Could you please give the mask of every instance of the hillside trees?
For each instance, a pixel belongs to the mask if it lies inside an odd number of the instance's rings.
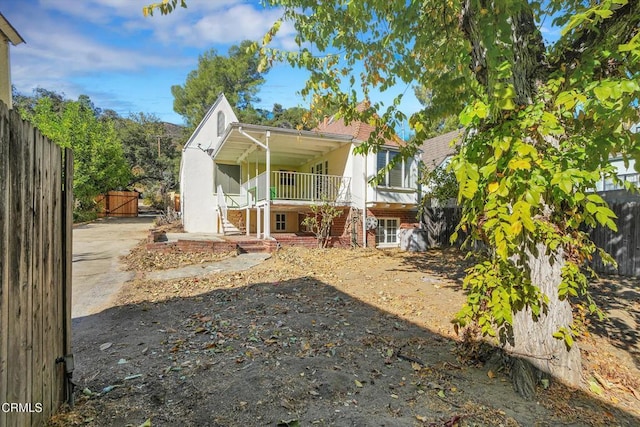
[[[575,385],[581,381],[580,353],[574,339],[570,297],[584,297],[592,312],[598,311],[589,296],[588,277],[582,267],[596,253],[607,258],[589,239],[584,229],[598,225],[616,228],[614,215],[601,198],[592,192],[601,177],[616,177],[608,159],[613,155],[636,160],[636,168],[640,168],[640,136],[630,131],[630,124],[638,121],[637,105],[640,94],[640,2],[632,0],[575,1],[479,0],[339,1],[267,0],[265,5],[284,9],[283,19],[296,26],[299,49],[293,53],[275,50],[267,46],[281,24],[276,24],[259,47],[264,67],[277,59],[311,70],[311,77],[301,93],[313,95],[316,103],[336,108],[346,120],[362,119],[379,127],[361,151],[373,150],[408,116],[398,109],[402,89],[390,105],[372,102],[368,110],[355,109],[362,92],[367,97],[371,90],[394,91],[397,86],[417,85],[431,89],[434,108],[424,109],[408,118],[417,136],[404,152],[411,153],[426,137],[426,132],[447,115],[459,113],[461,124],[471,129],[452,164],[460,187],[458,198],[464,209],[459,228],[488,248],[464,280],[469,299],[457,318],[457,325],[478,324],[484,334],[497,337],[509,354],[530,362],[514,370],[514,385],[523,395],[532,396],[536,376],[532,366]],[[545,42],[539,28],[552,24],[563,29],[555,42]],[[166,4],[176,7],[177,0],[149,6],[167,12]]]
[[[236,108],[236,112],[240,119],[244,112],[252,108],[252,104],[258,101],[257,95],[260,85],[264,83],[263,73],[258,70],[259,58],[256,52],[249,53],[247,48],[253,44],[249,41],[244,41],[229,48],[227,56],[219,55],[215,49],[211,49],[199,56],[198,67],[189,73],[184,84],[172,86],[171,90],[174,97],[174,110],[183,117],[190,128],[195,129],[211,106],[221,93],[225,94],[231,105]]]
[[[211,49],[200,55],[197,68],[189,73],[184,84],[172,86],[172,92],[174,99],[174,110],[183,116],[190,129],[195,129],[211,106],[221,93],[225,94],[241,122],[279,127],[309,129],[314,125],[308,118],[308,110],[300,107],[285,108],[280,104],[275,103],[271,111],[254,106],[261,100],[256,96],[264,80],[264,70],[258,71],[260,59],[257,53],[249,48],[254,44],[250,41],[244,41],[237,45],[230,47],[226,56],[219,55],[216,50]]]
[[[82,96],[76,101],[66,99],[61,95],[45,90],[36,91],[36,96],[21,98],[21,102],[16,105],[24,119],[31,121],[43,134],[60,146],[73,149],[74,155],[74,177],[73,188],[76,201],[75,211],[76,217],[82,217],[92,211],[95,205],[94,200],[96,196],[110,190],[126,186],[130,176],[130,172],[125,159],[121,144],[111,120],[100,120],[95,108],[88,97]]]

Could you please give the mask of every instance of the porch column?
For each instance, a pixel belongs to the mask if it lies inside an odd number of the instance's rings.
[[[264,238],[270,238],[270,205],[271,201],[270,192],[270,154],[269,143],[270,131],[266,131],[265,138],[265,145],[250,135],[243,131],[242,127],[239,127],[238,132],[246,137],[257,145],[265,149],[266,153],[266,203],[264,217]],[[259,227],[260,223],[259,216],[259,209],[258,212],[258,217],[257,226]]]
[[[270,172],[271,174],[270,161],[270,154],[269,143],[270,131],[267,131],[266,134],[266,192],[266,203],[264,215],[264,238],[266,239],[270,237],[270,217],[271,193],[270,189],[271,185],[271,179]]]
[[[246,222],[245,220],[246,228],[246,236],[249,236],[250,234],[250,208],[246,208]]]
[[[368,154],[363,155],[364,159],[364,174],[363,181],[364,185],[363,200],[362,222],[363,242],[363,247],[366,248],[367,246],[367,228],[366,224],[367,214],[367,199],[368,183],[367,170],[368,158]]]
[[[261,238],[261,208],[258,206],[256,206],[257,216],[257,223],[256,221],[257,231],[256,236],[257,238]]]
[[[246,236],[250,236],[250,203],[247,204],[246,213],[246,222],[245,220],[246,228]],[[250,179],[250,163],[248,159],[246,163],[247,176],[246,180],[247,184],[247,188],[249,185]],[[251,201],[251,196],[248,192],[248,188],[247,189],[247,202]]]

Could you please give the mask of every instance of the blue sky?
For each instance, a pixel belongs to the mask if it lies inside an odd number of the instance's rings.
[[[198,55],[210,48],[215,48],[219,54],[226,54],[228,47],[245,39],[260,40],[280,14],[278,10],[265,10],[254,0],[188,0],[189,9],[180,9],[168,16],[143,17],[141,8],[152,0],[0,0],[0,12],[7,18],[27,42],[11,49],[12,81],[20,92],[30,94],[36,86],[63,93],[69,98],[76,99],[79,94],[87,94],[99,108],[112,109],[125,116],[132,112],[153,113],[164,121],[181,124],[183,118],[173,111],[173,98],[170,91],[172,85],[183,84],[189,71],[196,69]],[[256,107],[271,109],[274,103],[281,103],[284,107],[307,106],[309,102],[296,93],[305,85],[306,73],[283,64],[275,67],[266,76],[266,81],[258,95],[262,101]],[[373,101],[382,101],[388,106],[393,96],[404,92],[403,111],[409,114],[421,108],[411,89],[404,85]],[[275,42],[276,47],[295,49],[292,27],[284,24]]]

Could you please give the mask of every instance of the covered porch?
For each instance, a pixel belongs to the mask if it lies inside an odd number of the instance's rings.
[[[226,130],[218,146],[214,149],[211,158],[218,164],[231,166],[236,165],[239,172],[235,185],[224,186],[216,181],[216,197],[220,220],[229,225],[229,211],[245,211],[245,217],[242,232],[249,235],[251,227],[259,238],[270,238],[272,233],[272,208],[284,209],[307,208],[311,205],[326,202],[347,206],[351,203],[351,176],[345,176],[345,167],[352,140],[350,136],[232,123]]]

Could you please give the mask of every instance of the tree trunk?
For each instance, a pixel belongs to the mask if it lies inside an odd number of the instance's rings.
[[[535,321],[529,308],[514,314],[513,321],[513,341],[505,346],[506,350],[515,357],[528,362],[538,370],[551,375],[572,386],[579,386],[581,378],[581,367],[580,352],[576,342],[568,349],[564,340],[555,338],[551,335],[563,327],[570,330],[573,318],[569,300],[558,300],[558,290],[561,279],[561,270],[564,264],[562,253],[558,252],[550,254],[546,253],[545,245],[538,243],[537,254],[529,253],[527,262],[531,275],[531,280],[548,298],[548,306]],[[526,398],[533,397],[536,383],[540,376],[534,373],[523,362],[516,362],[512,370],[514,385],[517,391]]]
[[[561,270],[564,263],[562,252],[547,253],[545,245],[538,244],[536,254],[525,251],[526,263],[531,275],[531,280],[549,300],[545,310],[535,321],[529,308],[513,314],[513,338],[504,348],[516,358],[512,371],[515,389],[526,398],[534,397],[536,383],[542,372],[549,374],[570,385],[578,386],[581,376],[580,352],[576,343],[569,350],[563,341],[551,336],[562,327],[570,330],[572,323],[572,311],[568,300],[558,300],[558,291],[561,280]],[[464,0],[460,21],[461,29],[470,43],[470,67],[478,82],[486,87],[487,94],[491,96],[493,83],[505,79],[496,72],[497,63],[487,64],[487,40],[495,40],[486,36],[486,28],[505,28],[502,24],[507,23],[511,30],[510,34],[502,33],[500,37],[502,49],[500,57],[493,62],[507,60],[512,64],[510,81],[515,91],[514,103],[523,106],[532,102],[539,84],[545,80],[549,68],[544,55],[544,43],[535,22],[531,9],[526,2],[501,15],[488,13],[492,5],[486,0]],[[499,116],[493,120],[503,120]]]

